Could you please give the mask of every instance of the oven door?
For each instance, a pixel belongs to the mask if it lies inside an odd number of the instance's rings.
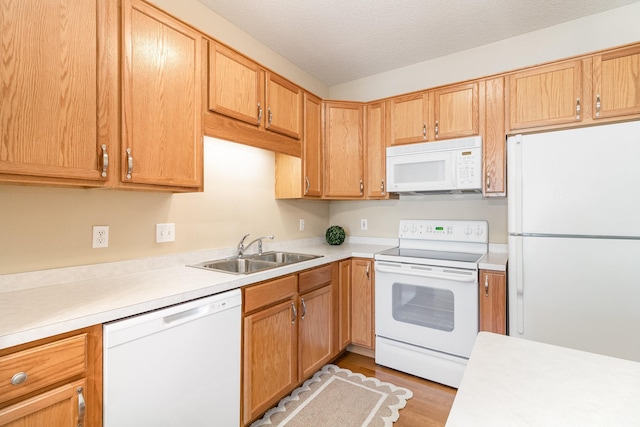
[[[471,352],[478,330],[478,287],[477,270],[430,266],[382,261],[376,261],[375,302],[375,321],[376,335],[397,341],[437,351],[468,358]]]

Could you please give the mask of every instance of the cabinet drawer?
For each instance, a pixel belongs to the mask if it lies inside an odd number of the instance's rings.
[[[244,290],[244,312],[247,313],[266,306],[291,298],[295,295],[297,287],[297,276],[293,275],[274,280],[264,283],[249,287]]]
[[[332,264],[331,264],[308,271],[303,272],[299,274],[299,293],[304,293],[314,289],[331,282],[332,278]]]
[[[0,403],[7,401],[85,372],[87,365],[86,355],[87,347],[87,334],[82,334],[58,341],[17,352],[0,358]],[[12,378],[16,377],[15,383],[20,373],[26,374],[26,379],[17,385],[12,384]]]

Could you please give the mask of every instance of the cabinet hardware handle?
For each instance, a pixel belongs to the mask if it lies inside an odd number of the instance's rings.
[[[302,310],[301,319],[305,319],[304,318],[306,314],[306,304],[303,297],[301,299]]]
[[[438,138],[439,136],[439,124],[437,120],[435,123],[435,137]]]
[[[364,195],[364,186],[362,178],[360,181],[360,194],[361,196]]]
[[[107,151],[107,146],[104,144],[102,144],[101,147],[103,155],[102,156],[102,170],[101,175],[103,178],[107,176],[107,172],[109,163],[109,157]]]
[[[427,130],[426,123],[423,124],[422,134],[423,132],[423,136],[426,140],[427,133]]]
[[[485,292],[485,297],[489,297],[489,290],[488,275],[486,275],[485,278],[484,288]]]
[[[291,323],[294,324],[297,317],[297,310],[294,302],[291,303],[292,309],[292,319]]]
[[[366,276],[369,281],[370,279],[370,266],[369,262],[366,266]]]
[[[263,114],[263,110],[259,101],[257,105],[258,109],[258,113],[257,124],[259,125],[261,122]]]
[[[580,98],[577,98],[576,101],[576,120],[580,120],[581,105],[580,104]]]
[[[310,189],[310,181],[308,177],[309,176],[305,176],[305,181],[306,185],[304,194],[308,194],[308,193]]]
[[[601,103],[600,95],[598,93],[596,96],[596,117],[600,117]]]
[[[133,163],[133,159],[131,155],[131,149],[127,147],[126,151],[127,155],[127,170],[126,179],[131,179],[132,175]]]
[[[491,189],[491,184],[490,175],[488,172],[486,176],[487,189]]]
[[[267,128],[271,128],[270,127],[272,123],[273,115],[270,109],[270,107],[269,106],[267,110],[268,112],[268,121]]]
[[[77,427],[82,427],[84,420],[86,407],[85,400],[83,394],[83,390],[82,386],[77,388],[78,400],[78,422]]]
[[[14,374],[11,380],[11,384],[14,385],[19,385],[23,383],[28,379],[28,375],[24,372],[21,372]]]
[[[385,195],[385,184],[384,180],[381,180],[380,191],[381,189],[381,194],[384,195]]]

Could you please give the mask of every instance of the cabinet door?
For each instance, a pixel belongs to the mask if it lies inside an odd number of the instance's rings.
[[[105,185],[111,174],[111,167],[104,156],[112,154],[117,136],[117,56],[113,53],[117,48],[117,4],[107,0],[74,0],[46,1],[24,0],[0,3],[0,24],[3,42],[0,66],[0,180],[18,182],[46,182],[95,186]]]
[[[421,142],[426,142],[428,139],[428,99],[429,95],[427,91],[420,93],[396,97],[391,100],[391,145]]]
[[[304,134],[303,155],[304,197],[322,197],[323,155],[321,123],[321,100],[315,96],[305,93],[304,98]]]
[[[255,313],[244,318],[243,343],[243,420],[245,424],[268,409],[297,384],[297,311],[294,300],[289,300]]]
[[[498,77],[481,83],[485,86],[484,107],[484,114],[485,126],[483,142],[483,159],[484,179],[483,194],[485,197],[490,196],[505,196],[506,156],[506,144],[504,104],[504,77]]]
[[[509,75],[509,129],[514,130],[570,123],[576,123],[582,121],[581,107],[582,81],[582,63],[579,59],[541,67]]]
[[[298,345],[299,379],[301,381],[311,376],[332,358],[332,299],[331,284],[316,290],[299,296],[299,329],[298,333],[299,339]]]
[[[364,347],[374,349],[374,319],[373,315],[374,289],[374,280],[373,261],[369,259],[352,259],[352,300],[351,304],[352,314],[352,343]]]
[[[85,408],[86,380],[82,379],[59,387],[0,410],[0,425],[7,427],[40,426],[81,426],[85,421]]]
[[[366,161],[366,177],[365,188],[367,198],[384,198],[387,196],[385,183],[386,175],[386,150],[387,142],[385,120],[385,102],[380,102],[365,106],[365,120],[366,126],[365,133],[364,146]]]
[[[479,135],[479,107],[478,82],[468,84],[451,86],[438,89],[433,92],[434,100],[434,133],[435,139],[442,139],[475,135]]]
[[[487,331],[506,335],[506,272],[481,270],[480,272],[479,303],[480,323],[479,327],[480,331]]]
[[[350,259],[339,262],[338,269],[339,271],[337,285],[338,300],[337,321],[338,326],[337,331],[337,349],[336,354],[345,349],[351,342],[351,294],[352,272],[352,262]]]
[[[358,103],[346,103],[330,102],[325,104],[325,197],[350,198],[361,198],[364,194],[364,172],[362,134],[362,105]]]
[[[266,98],[265,102],[267,107],[265,128],[274,132],[297,139],[301,138],[303,103],[303,94],[301,89],[283,78],[268,72],[266,74]]]
[[[640,46],[595,56],[593,60],[593,94],[594,98],[593,115],[595,119],[636,114],[640,114]]]
[[[123,159],[122,178],[123,182],[183,187],[200,187],[202,183],[202,142],[201,49],[202,38],[200,34],[141,0],[125,0],[123,7],[124,42],[123,81]]]
[[[261,100],[260,69],[258,65],[249,59],[230,49],[210,40],[209,45],[209,89],[208,93],[209,105],[209,110],[258,126],[262,121],[264,113],[264,106]]]

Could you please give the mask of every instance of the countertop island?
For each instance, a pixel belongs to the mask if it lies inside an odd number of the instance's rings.
[[[469,427],[568,426],[592,427],[611,426],[640,426],[640,363],[481,331],[477,339],[447,422],[445,427]]]

